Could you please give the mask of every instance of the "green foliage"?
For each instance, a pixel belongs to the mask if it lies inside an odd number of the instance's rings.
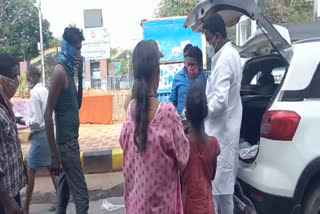
[[[53,37],[49,39],[48,44],[49,45],[45,46],[45,49],[55,47],[61,47],[61,41],[58,39]]]
[[[29,95],[28,85],[27,78],[25,73],[24,73],[20,75],[19,80],[19,85],[17,89],[16,96],[21,97],[21,98],[28,97]]]
[[[35,4],[36,4],[35,0],[6,0],[0,7],[0,52],[6,52],[14,56],[16,59],[21,60],[25,58],[28,60],[38,55],[37,43],[40,41],[39,36],[39,28],[38,9]],[[44,48],[48,48],[52,45],[53,39],[52,33],[49,30],[50,25],[47,20],[43,20],[43,28],[44,44]]]
[[[132,63],[130,59],[128,60],[130,60],[129,63],[127,59],[120,59],[120,74],[127,74],[131,72],[132,70]],[[129,71],[128,68],[128,62],[129,64]]]
[[[52,72],[56,64],[58,64],[59,60],[59,56],[57,51],[56,53],[46,55],[45,58],[45,86],[48,88],[50,85],[51,78],[52,74]],[[38,67],[39,70],[42,71],[41,66],[41,59],[34,64],[32,65]]]
[[[235,45],[236,43],[236,26],[234,26],[230,28],[227,28],[227,33],[229,40],[233,42]]]
[[[291,23],[304,22],[308,22],[312,21],[313,7],[313,1],[303,0],[265,0],[266,6],[265,16],[273,23],[284,23],[288,22]],[[161,0],[155,12],[156,17],[185,16],[189,14],[193,7],[197,4],[198,0]]]
[[[117,55],[119,54],[117,53],[121,52],[119,50],[115,48],[111,48],[111,57],[115,57]]]
[[[48,55],[46,56],[45,61],[45,84],[47,88],[49,88],[51,80],[52,72],[56,64],[58,64],[59,60],[59,56],[57,52],[56,54]]]
[[[120,64],[120,72],[118,73],[119,75],[128,73],[128,71],[131,72],[132,70],[132,51],[128,50],[121,50],[123,51],[116,49],[111,49],[112,61]],[[128,68],[128,62],[129,64],[129,71]],[[129,59],[127,58],[129,55]]]
[[[266,9],[265,13],[267,18],[273,23],[292,23],[307,22],[311,22],[312,20],[313,8],[313,3],[312,1],[300,0],[266,0]]]
[[[161,0],[161,1],[158,6],[158,7],[155,11],[156,18],[157,17],[164,17],[181,16],[185,16],[189,14],[194,6],[197,4],[198,0]]]

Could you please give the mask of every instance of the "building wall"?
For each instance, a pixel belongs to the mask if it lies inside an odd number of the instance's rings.
[[[109,59],[102,59],[98,61],[100,66],[100,75],[101,85],[101,89],[106,89],[107,87],[107,80],[109,76],[114,75],[114,67],[113,65],[113,70],[110,71],[109,69],[110,65],[110,61],[107,60]],[[92,74],[92,70],[91,65],[92,61],[86,61],[85,70],[85,76],[86,88],[92,88],[92,79],[93,81]]]
[[[100,62],[100,71],[101,79],[104,79],[108,77],[108,66],[107,59],[101,59]]]
[[[91,88],[91,63],[90,61],[86,61],[85,64],[85,88]]]
[[[114,62],[108,61],[108,75],[110,76],[114,76],[116,72],[115,69],[115,64],[113,63]]]

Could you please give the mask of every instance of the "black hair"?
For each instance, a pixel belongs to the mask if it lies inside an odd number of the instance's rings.
[[[81,41],[85,40],[83,33],[84,32],[75,26],[71,25],[69,25],[64,31],[63,37],[70,45],[75,46],[80,42],[83,42]]]
[[[201,130],[203,126],[204,120],[208,115],[208,113],[207,100],[204,86],[198,81],[195,81],[191,86],[188,92],[186,99],[186,117],[190,124],[193,128]]]
[[[186,55],[189,50],[193,47],[191,44],[187,44],[184,48],[183,52],[185,57],[185,55]]]
[[[11,69],[16,66],[18,66],[18,62],[12,57],[8,54],[4,53],[0,53],[0,74],[6,76],[7,76],[10,71],[11,73]]]
[[[29,65],[27,69],[28,74],[30,74],[32,76],[40,78],[41,77],[41,73],[39,69],[35,66]]]
[[[203,29],[208,31],[213,35],[217,34],[215,33],[220,33],[223,38],[227,38],[227,35],[226,26],[222,17],[217,13],[216,13],[212,15],[211,15],[204,20]]]
[[[139,42],[134,49],[132,57],[133,68],[133,72],[135,80],[133,90],[133,98],[136,99],[135,118],[134,144],[137,146],[138,152],[143,152],[146,150],[147,136],[148,121],[149,103],[149,93],[151,82],[154,76],[158,70],[159,73],[160,59],[160,52],[156,42],[152,40],[145,40]]]
[[[190,48],[185,57],[190,57],[196,59],[198,63],[200,66],[201,68],[203,65],[203,57],[202,52],[200,48],[196,46],[194,46]]]

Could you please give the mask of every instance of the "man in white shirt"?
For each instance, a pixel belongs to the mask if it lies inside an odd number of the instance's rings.
[[[239,143],[241,122],[242,118],[242,104],[240,94],[242,75],[241,63],[239,54],[227,38],[226,26],[222,17],[218,14],[214,14],[204,20],[203,27],[207,42],[208,49],[207,52],[212,61],[211,68],[211,74],[208,78],[207,83],[206,92],[208,103],[209,114],[205,122],[205,131],[210,136],[215,136],[220,144],[221,152],[217,164],[216,176],[213,182],[213,195],[215,206],[215,214],[233,214],[234,207],[233,200],[233,195],[237,172],[238,164]]]
[[[40,83],[41,75],[40,71],[34,66],[29,66],[27,73],[27,79],[29,84],[30,92],[31,98],[30,96],[29,106],[30,110],[29,117],[25,123],[30,129],[31,133],[29,138],[31,146],[27,159],[28,171],[28,182],[26,194],[26,201],[24,207],[24,214],[28,214],[31,200],[31,197],[33,192],[35,176],[37,169],[42,168],[48,168],[49,172],[50,172],[49,168],[51,164],[51,158],[47,135],[45,127],[44,114],[47,102],[48,92],[46,88]],[[56,179],[52,174],[52,179],[55,189],[57,189],[57,184]]]

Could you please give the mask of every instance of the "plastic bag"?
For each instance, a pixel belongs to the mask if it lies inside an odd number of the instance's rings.
[[[109,200],[104,200],[102,204],[101,209],[102,209],[106,210],[110,212],[126,207],[123,205],[116,205],[109,202],[107,201]]]
[[[259,145],[256,145],[252,146],[247,142],[242,142],[240,145],[240,149],[239,154],[241,159],[245,160],[249,160],[255,158],[257,156],[259,148]]]

